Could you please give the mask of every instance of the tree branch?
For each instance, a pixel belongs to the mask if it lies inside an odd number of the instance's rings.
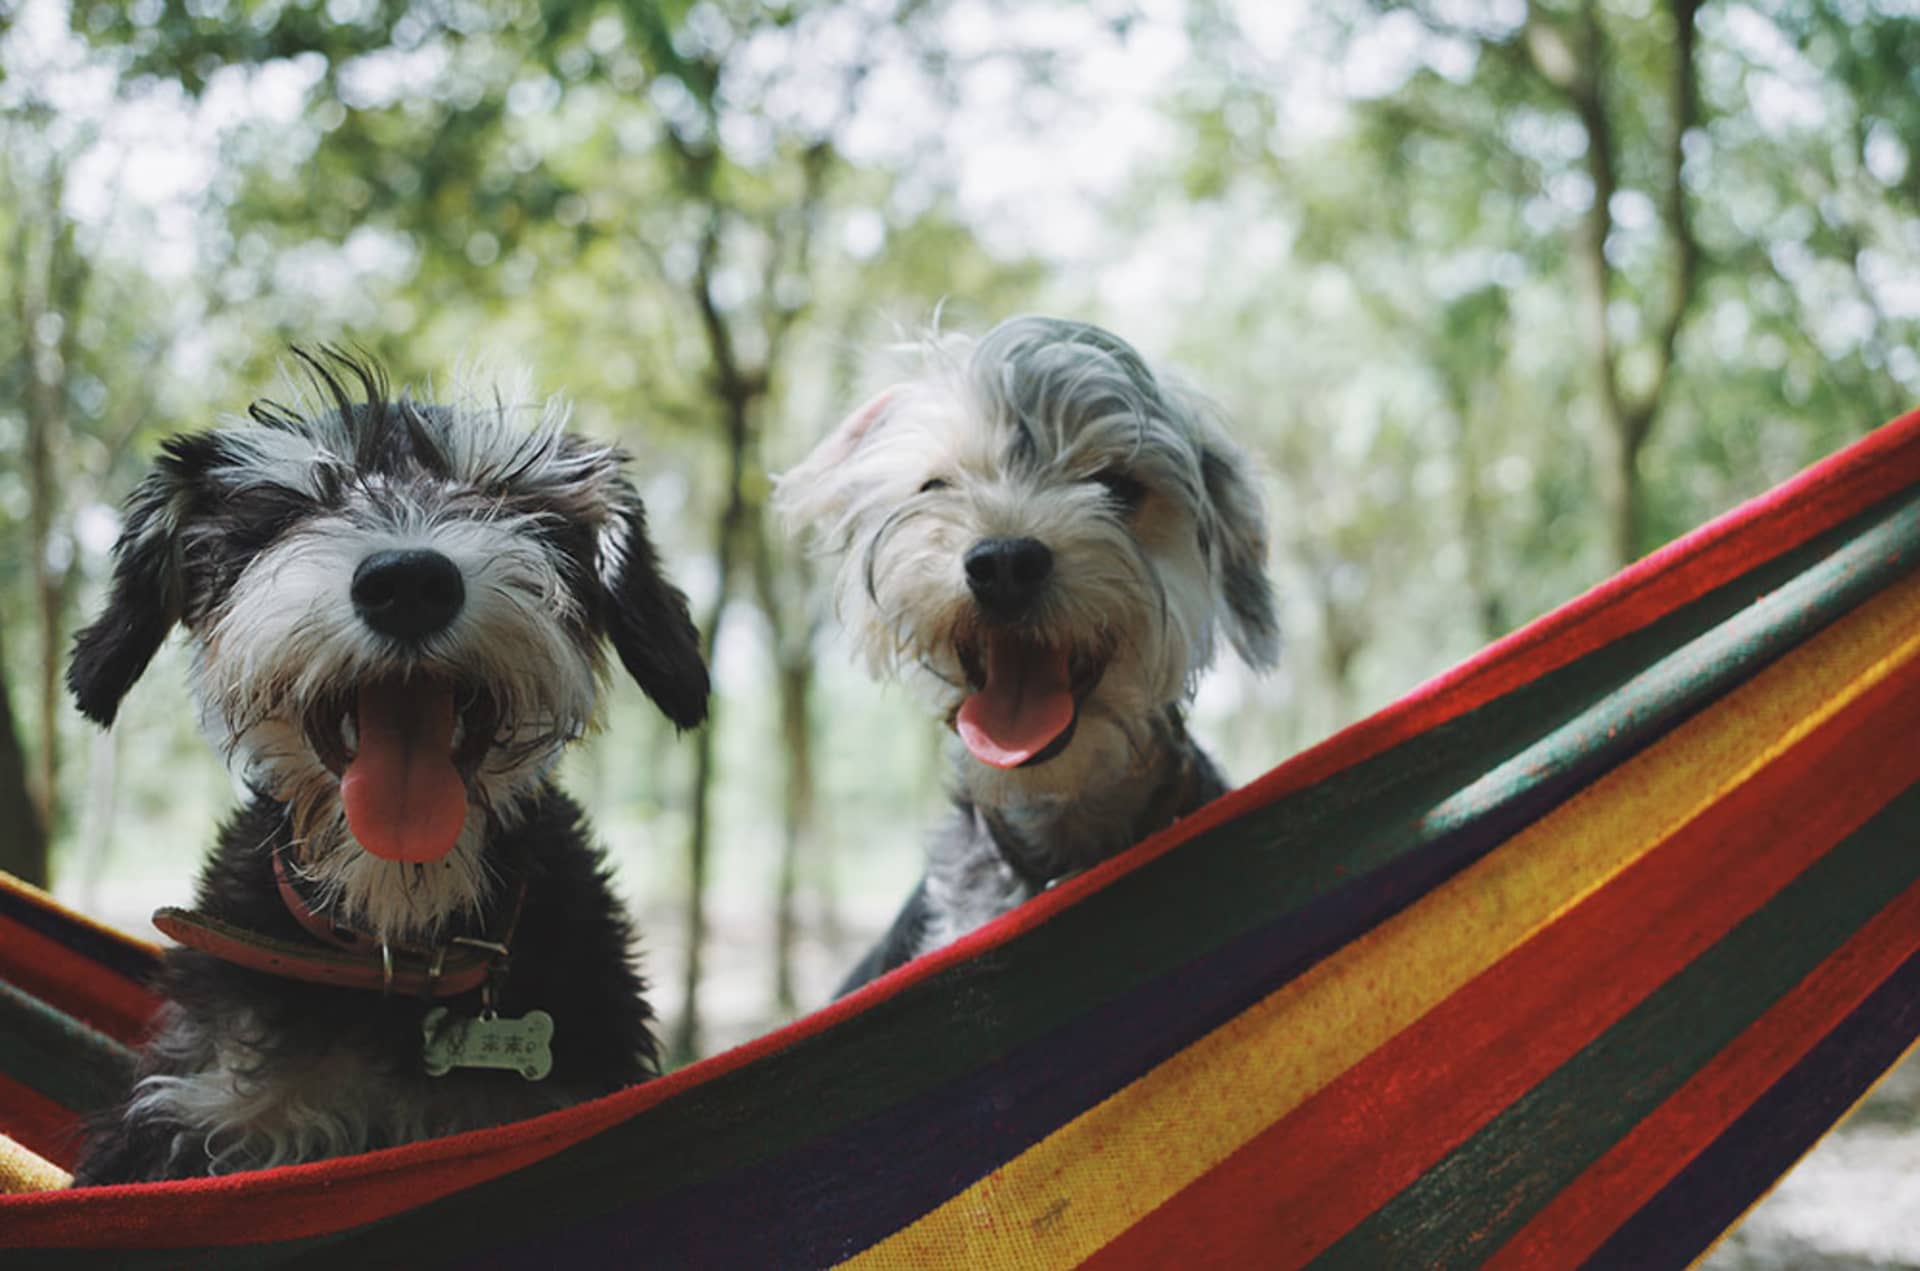
[[[1611,295],[1611,270],[1604,251],[1613,226],[1611,201],[1617,189],[1613,139],[1604,79],[1609,56],[1594,0],[1584,0],[1579,21],[1581,45],[1577,50],[1536,4],[1529,7],[1524,43],[1539,75],[1565,95],[1587,138],[1585,165],[1592,188],[1591,203],[1576,239],[1576,254],[1588,291],[1582,313],[1586,337],[1598,384],[1611,420],[1622,420],[1628,415],[1618,378],[1618,356],[1607,320]]]
[[[1662,207],[1664,227],[1674,253],[1674,267],[1666,300],[1657,325],[1654,345],[1655,369],[1647,390],[1630,414],[1635,430],[1630,442],[1636,450],[1650,430],[1671,371],[1678,336],[1696,289],[1700,250],[1691,222],[1683,178],[1685,137],[1698,123],[1698,88],[1694,57],[1696,16],[1699,0],[1671,0],[1670,7],[1675,25],[1669,110],[1670,124],[1665,152],[1666,186]]]

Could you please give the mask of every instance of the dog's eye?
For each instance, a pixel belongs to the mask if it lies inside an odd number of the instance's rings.
[[[949,488],[950,484],[946,479],[935,477],[927,480],[919,489],[919,493],[927,493]]]
[[[1138,509],[1147,492],[1144,484],[1123,472],[1115,470],[1108,470],[1092,475],[1089,480],[1102,486],[1123,511],[1129,514]]]

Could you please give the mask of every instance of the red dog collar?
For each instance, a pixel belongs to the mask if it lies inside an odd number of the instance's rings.
[[[456,937],[435,947],[393,943],[335,923],[313,909],[298,892],[277,850],[272,857],[276,883],[285,907],[306,932],[327,947],[317,948],[261,934],[194,910],[168,907],[157,910],[152,919],[157,929],[183,945],[247,969],[307,983],[412,995],[433,999],[453,997],[481,987],[506,958],[525,898],[526,886],[523,878],[498,930],[480,937]]]

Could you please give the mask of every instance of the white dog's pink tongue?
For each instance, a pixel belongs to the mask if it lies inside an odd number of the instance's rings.
[[[364,849],[382,858],[417,863],[439,860],[454,848],[467,814],[466,788],[450,756],[456,711],[450,684],[417,678],[409,681],[381,681],[363,685],[358,693],[357,752],[342,773],[341,795],[350,832]]]
[[[1074,711],[1067,651],[1040,649],[1009,637],[992,636],[986,644],[986,687],[964,700],[956,717],[957,733],[970,752],[983,763],[1002,768],[1016,767],[1040,752],[1073,723]]]

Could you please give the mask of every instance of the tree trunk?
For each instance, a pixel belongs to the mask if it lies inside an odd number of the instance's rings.
[[[691,820],[687,849],[688,879],[684,907],[684,952],[681,1013],[669,1045],[669,1062],[675,1066],[691,1062],[699,1056],[701,1042],[698,998],[705,938],[704,896],[707,880],[709,845],[710,792],[714,767],[713,738],[717,723],[717,711],[711,711],[706,723],[696,735],[696,752]],[[724,603],[717,602],[710,616],[709,628],[717,630]]]
[[[797,1007],[793,965],[798,933],[796,902],[800,864],[813,839],[815,795],[811,729],[809,720],[814,669],[810,655],[782,658],[779,667],[781,727],[786,765],[786,778],[783,805],[783,836],[775,904],[775,1000],[783,1013],[792,1013]]]
[[[669,1059],[676,1065],[690,1062],[701,1055],[701,1025],[698,1000],[706,935],[705,894],[708,880],[711,830],[711,794],[715,764],[714,750],[720,712],[717,693],[710,702],[708,719],[695,734],[696,753],[687,852],[688,875],[685,899],[682,1011],[669,1045]],[[745,461],[736,448],[729,494],[715,529],[716,591],[703,627],[703,657],[711,667],[731,590],[735,550],[744,504],[741,476]]]
[[[55,552],[55,533],[61,500],[60,459],[70,427],[67,386],[79,350],[78,329],[90,268],[74,244],[75,227],[62,210],[66,171],[63,162],[55,161],[34,189],[14,191],[23,204],[38,199],[39,214],[18,226],[13,247],[13,308],[19,331],[28,497],[28,568],[34,602],[39,648],[35,680],[36,754],[31,773],[31,788],[47,838],[57,837],[60,819],[58,726],[62,709],[65,617],[72,579],[71,551]]]
[[[793,960],[798,931],[796,908],[800,861],[809,852],[814,836],[815,783],[810,712],[814,672],[813,647],[817,624],[808,614],[812,577],[805,557],[796,557],[783,570],[763,515],[755,515],[753,529],[755,580],[758,600],[771,631],[778,695],[783,766],[782,839],[775,894],[774,996],[779,1011],[792,1013],[797,1001],[793,978]]]
[[[56,352],[42,336],[49,314],[44,287],[35,287],[30,277],[51,271],[51,265],[36,258],[23,229],[17,253],[15,313],[24,338],[20,355],[25,386],[22,395],[28,504],[26,554],[35,621],[37,662],[32,682],[37,750],[31,771],[31,789],[40,824],[52,834],[57,818],[58,730],[61,599],[62,588],[52,560],[54,505],[57,498],[53,451],[60,423],[56,387],[47,381]]]
[[[4,654],[0,652],[0,869],[37,886],[46,886],[49,880],[47,839],[28,782],[28,763],[16,730],[6,688]]]
[[[1669,13],[1674,25],[1672,76],[1667,106],[1669,129],[1661,159],[1666,183],[1660,207],[1674,268],[1663,308],[1652,320],[1654,367],[1645,392],[1630,400],[1620,378],[1619,356],[1607,320],[1613,292],[1613,267],[1606,257],[1606,243],[1613,225],[1611,202],[1617,190],[1614,125],[1607,81],[1612,58],[1595,0],[1585,0],[1576,23],[1577,46],[1556,23],[1536,8],[1529,13],[1524,41],[1537,72],[1567,96],[1586,136],[1586,168],[1593,187],[1592,203],[1576,234],[1574,253],[1582,287],[1580,317],[1601,406],[1603,439],[1599,489],[1609,525],[1609,548],[1616,569],[1633,561],[1641,552],[1643,495],[1637,461],[1657,419],[1670,380],[1677,338],[1694,295],[1700,252],[1691,222],[1683,181],[1684,138],[1698,121],[1698,98],[1694,54],[1698,0],[1670,0]]]
[[[111,856],[117,808],[117,733],[109,728],[94,732],[91,743],[85,804],[82,809],[77,860],[71,871],[79,877],[78,899],[80,907],[87,912],[99,912],[101,891]]]
[[[728,445],[728,480],[725,501],[715,529],[716,590],[703,632],[703,656],[711,667],[733,584],[735,562],[747,514],[746,479],[752,443],[751,413],[760,390],[740,374],[732,352],[732,341],[711,294],[711,277],[718,245],[717,221],[710,222],[695,283],[696,297],[706,324],[715,361],[716,394],[720,397]],[[718,694],[711,701],[707,722],[696,734],[696,758],[687,852],[688,888],[686,897],[682,1013],[668,1050],[674,1063],[689,1062],[701,1054],[701,1025],[698,999],[706,934],[705,896],[709,866],[711,829],[711,793],[715,763],[714,750],[719,714]]]
[[[768,394],[786,335],[807,305],[781,301],[780,274],[807,275],[818,204],[836,150],[823,139],[808,147],[801,162],[802,190],[793,206],[762,227],[772,240],[762,284],[759,319],[763,344],[757,363],[742,360],[734,325],[714,293],[714,278],[720,266],[722,232],[730,210],[715,186],[719,155],[709,140],[690,142],[670,126],[664,137],[687,189],[703,202],[707,213],[690,290],[711,359],[709,387],[727,431],[729,478],[725,505],[717,526],[717,593],[705,632],[707,659],[711,663],[745,532],[762,541],[765,533],[747,496],[746,473],[758,443],[754,414]],[[698,736],[688,856],[688,880],[684,1009],[668,1053],[681,1062],[697,1057],[701,1047],[698,1000],[705,936],[704,894],[707,880],[716,723],[712,713]],[[708,71],[691,84],[710,124],[717,121],[718,64],[679,60],[681,67]],[[862,65],[852,73],[843,93],[842,124],[851,115],[857,87],[867,72]],[[642,24],[645,32],[663,48],[671,39],[665,25],[656,18]],[[756,567],[762,553],[757,541],[748,565]],[[769,610],[768,619],[778,628],[780,614]]]
[[[36,596],[40,633],[41,656],[38,667],[37,702],[38,761],[35,777],[37,803],[49,835],[57,833],[62,820],[62,808],[59,791],[59,729],[62,700],[62,672],[65,660],[63,639],[67,571],[45,563],[37,572]]]
[[[1476,408],[1476,391],[1463,377],[1451,378],[1448,387],[1454,427],[1454,448],[1458,470],[1456,485],[1465,579],[1474,601],[1474,612],[1479,621],[1481,644],[1489,643],[1508,632],[1510,622],[1490,558],[1487,498],[1483,482],[1485,457],[1481,452],[1475,422],[1481,415]]]
[[[1581,14],[1583,57],[1568,91],[1586,137],[1586,167],[1592,186],[1591,204],[1575,235],[1575,256],[1581,284],[1582,326],[1601,412],[1601,462],[1599,489],[1608,527],[1609,558],[1612,569],[1622,568],[1636,558],[1638,537],[1638,438],[1634,437],[1618,377],[1617,354],[1609,324],[1613,277],[1605,248],[1613,226],[1611,203],[1617,190],[1613,152],[1614,140],[1605,87],[1610,60],[1592,0],[1588,0]]]
[[[1643,493],[1638,461],[1648,430],[1635,425],[1633,416],[1619,411],[1616,404],[1607,409],[1600,479],[1603,505],[1606,510],[1610,559],[1615,571],[1630,564],[1641,555]]]

